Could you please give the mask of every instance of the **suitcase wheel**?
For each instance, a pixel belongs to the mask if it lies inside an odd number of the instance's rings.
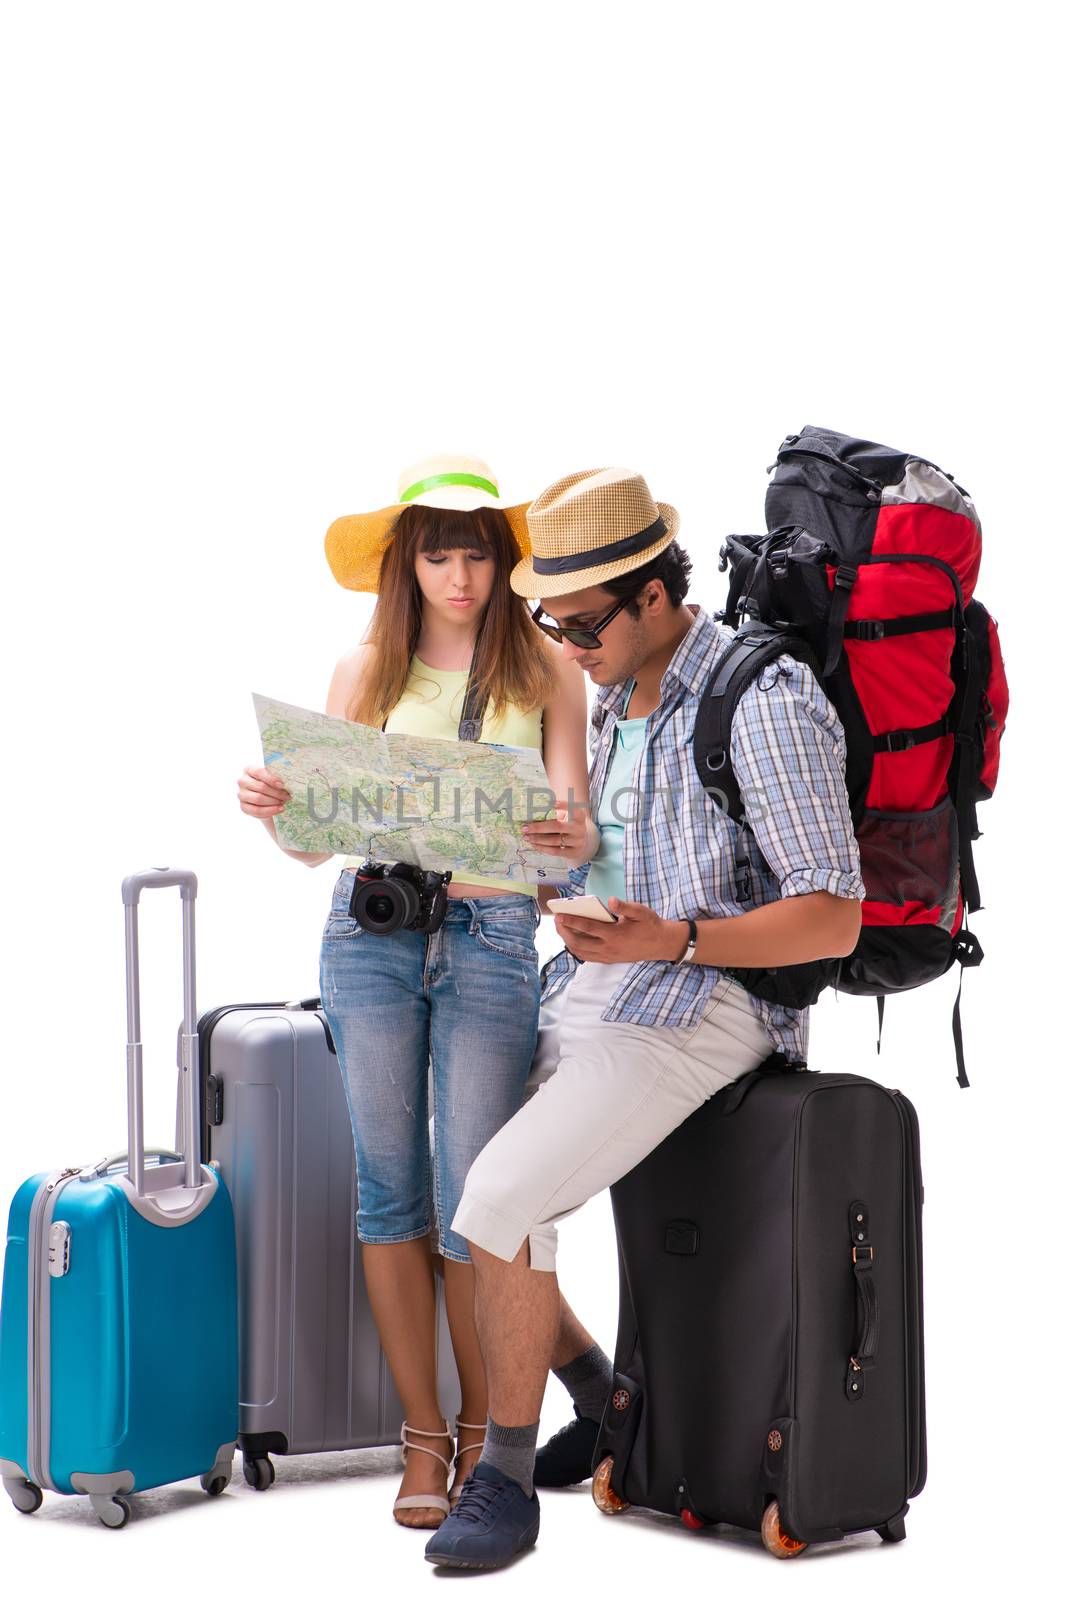
[[[269,1457],[250,1457],[246,1455],[243,1461],[243,1471],[246,1482],[254,1489],[260,1491],[266,1491],[275,1481],[275,1471],[273,1463]]]
[[[684,1526],[692,1531],[701,1531],[706,1525],[705,1521],[699,1516],[687,1507],[684,1507],[680,1514],[680,1519]]]
[[[230,1474],[203,1475],[200,1480],[202,1488],[210,1496],[215,1497],[222,1493],[230,1483]]]
[[[130,1519],[131,1511],[129,1501],[121,1495],[110,1496],[94,1494],[90,1496],[93,1507],[102,1523],[109,1528],[122,1529]]]
[[[795,1539],[785,1531],[780,1521],[779,1506],[777,1500],[772,1500],[765,1509],[761,1526],[761,1535],[764,1547],[777,1557],[785,1559],[798,1555],[807,1548],[806,1542]]]
[[[899,1542],[905,1539],[906,1535],[904,1515],[891,1518],[886,1524],[879,1526],[876,1530],[883,1541],[888,1542]]]
[[[628,1503],[617,1494],[612,1487],[610,1481],[613,1465],[613,1456],[606,1456],[599,1464],[593,1476],[592,1493],[594,1501],[599,1510],[609,1515],[614,1515],[628,1508]]]
[[[43,1502],[43,1493],[37,1485],[26,1479],[6,1478],[4,1482],[4,1487],[17,1510],[24,1514],[32,1514],[40,1508]]]

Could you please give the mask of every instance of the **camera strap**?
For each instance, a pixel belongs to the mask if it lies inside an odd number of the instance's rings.
[[[481,738],[483,708],[478,705],[479,695],[478,681],[475,672],[482,634],[481,625],[473,653],[459,722],[458,739],[462,741],[477,741]]]
[[[482,725],[482,715],[475,713],[478,694],[478,687],[474,677],[469,675],[459,725],[458,738],[462,741],[478,741],[481,735]]]
[[[473,715],[477,694],[477,685],[473,679],[469,677],[461,714],[457,737],[462,741],[477,741],[481,738],[482,722],[482,715]],[[386,725],[384,721],[381,731],[386,732]]]

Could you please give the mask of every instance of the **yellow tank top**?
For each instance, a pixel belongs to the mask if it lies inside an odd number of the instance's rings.
[[[456,740],[458,736],[460,717],[469,674],[466,669],[446,670],[430,667],[414,654],[402,696],[386,721],[385,731]],[[484,719],[480,742],[542,749],[542,710],[523,712],[509,704],[502,715],[495,714]],[[461,882],[536,896],[536,886],[465,872]],[[350,855],[343,863],[345,869],[358,868],[365,858]]]

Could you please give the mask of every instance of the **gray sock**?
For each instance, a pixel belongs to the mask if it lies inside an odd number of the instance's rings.
[[[538,1421],[520,1427],[501,1427],[490,1416],[487,1420],[487,1431],[479,1462],[490,1464],[519,1483],[528,1498],[533,1496],[533,1471],[539,1425]]]
[[[581,1416],[599,1422],[613,1388],[614,1378],[613,1364],[600,1346],[595,1343],[583,1353],[562,1367],[553,1369],[554,1373],[565,1386]]]

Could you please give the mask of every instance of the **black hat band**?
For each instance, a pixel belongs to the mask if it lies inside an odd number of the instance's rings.
[[[580,571],[600,567],[646,549],[658,541],[668,530],[662,517],[658,516],[653,524],[637,533],[594,549],[560,557],[546,557],[532,556],[533,571],[540,575],[546,575]]]

